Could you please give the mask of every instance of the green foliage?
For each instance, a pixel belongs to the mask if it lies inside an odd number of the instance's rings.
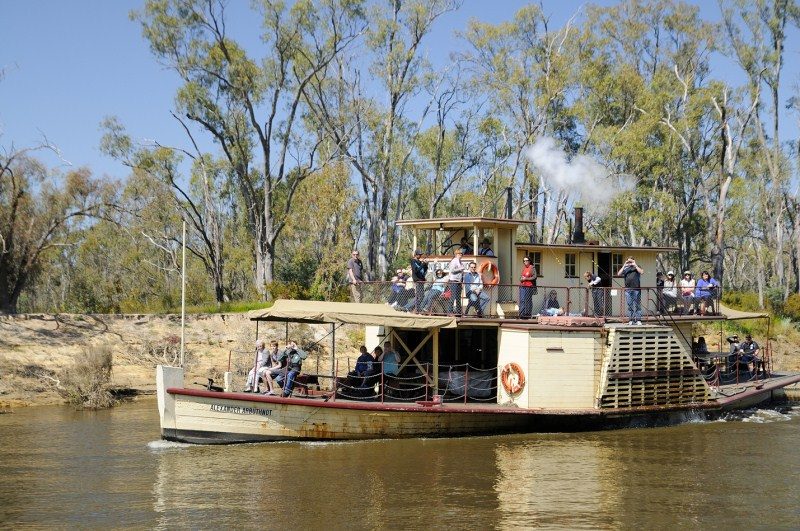
[[[800,321],[800,294],[794,293],[789,296],[785,303],[783,307],[783,312],[785,316],[796,322]]]
[[[757,312],[761,310],[759,306],[758,296],[757,293],[751,292],[741,292],[737,291],[723,290],[722,296],[722,300],[724,304],[732,308],[744,311],[753,312]]]

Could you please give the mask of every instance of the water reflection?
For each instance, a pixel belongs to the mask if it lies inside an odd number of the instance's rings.
[[[800,526],[796,489],[800,486],[800,453],[794,449],[800,432],[800,410],[750,412],[726,422],[705,422],[672,427],[573,434],[549,434],[440,440],[375,441],[350,443],[273,443],[227,446],[194,446],[160,442],[154,403],[128,405],[108,412],[74,412],[64,408],[38,408],[0,417],[0,526],[184,528],[188,527],[283,528],[410,528],[473,527],[506,529],[519,527],[600,528],[747,527],[796,528]]]

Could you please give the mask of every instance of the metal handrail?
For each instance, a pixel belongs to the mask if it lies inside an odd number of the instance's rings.
[[[655,318],[660,313],[671,317],[687,315],[689,307],[700,309],[700,298],[685,299],[666,297],[661,287],[649,286],[634,289],[621,287],[547,286],[540,285],[532,287],[515,284],[484,285],[480,292],[471,292],[471,285],[460,282],[433,282],[429,280],[422,282],[395,282],[387,281],[367,282],[360,284],[361,303],[385,303],[397,309],[421,314],[496,317],[530,317],[552,314],[579,316],[594,316],[608,318],[629,318],[626,306],[626,291],[638,291],[640,295],[640,305],[644,316]],[[709,298],[712,310],[718,312],[721,294],[717,292]],[[528,306],[527,297],[531,300]]]

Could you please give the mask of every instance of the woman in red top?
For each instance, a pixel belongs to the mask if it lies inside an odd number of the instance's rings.
[[[532,299],[534,292],[535,281],[537,277],[535,269],[531,262],[529,256],[523,257],[523,266],[520,277],[520,290],[519,317],[522,319],[529,319],[532,315]]]

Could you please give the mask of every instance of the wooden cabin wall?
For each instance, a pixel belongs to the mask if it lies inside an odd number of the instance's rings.
[[[531,330],[529,340],[529,394],[528,407],[535,408],[569,409],[574,408],[591,408],[595,407],[600,375],[603,344],[603,335],[598,331],[564,331]]]
[[[514,330],[501,328],[499,332],[498,351],[497,396],[497,402],[501,404],[514,403],[525,408],[529,402],[529,391],[531,387],[531,371],[529,355],[529,332],[525,330]],[[515,395],[511,395],[504,389],[501,378],[502,370],[509,363],[515,363],[523,369],[525,376],[526,383],[522,390]]]

